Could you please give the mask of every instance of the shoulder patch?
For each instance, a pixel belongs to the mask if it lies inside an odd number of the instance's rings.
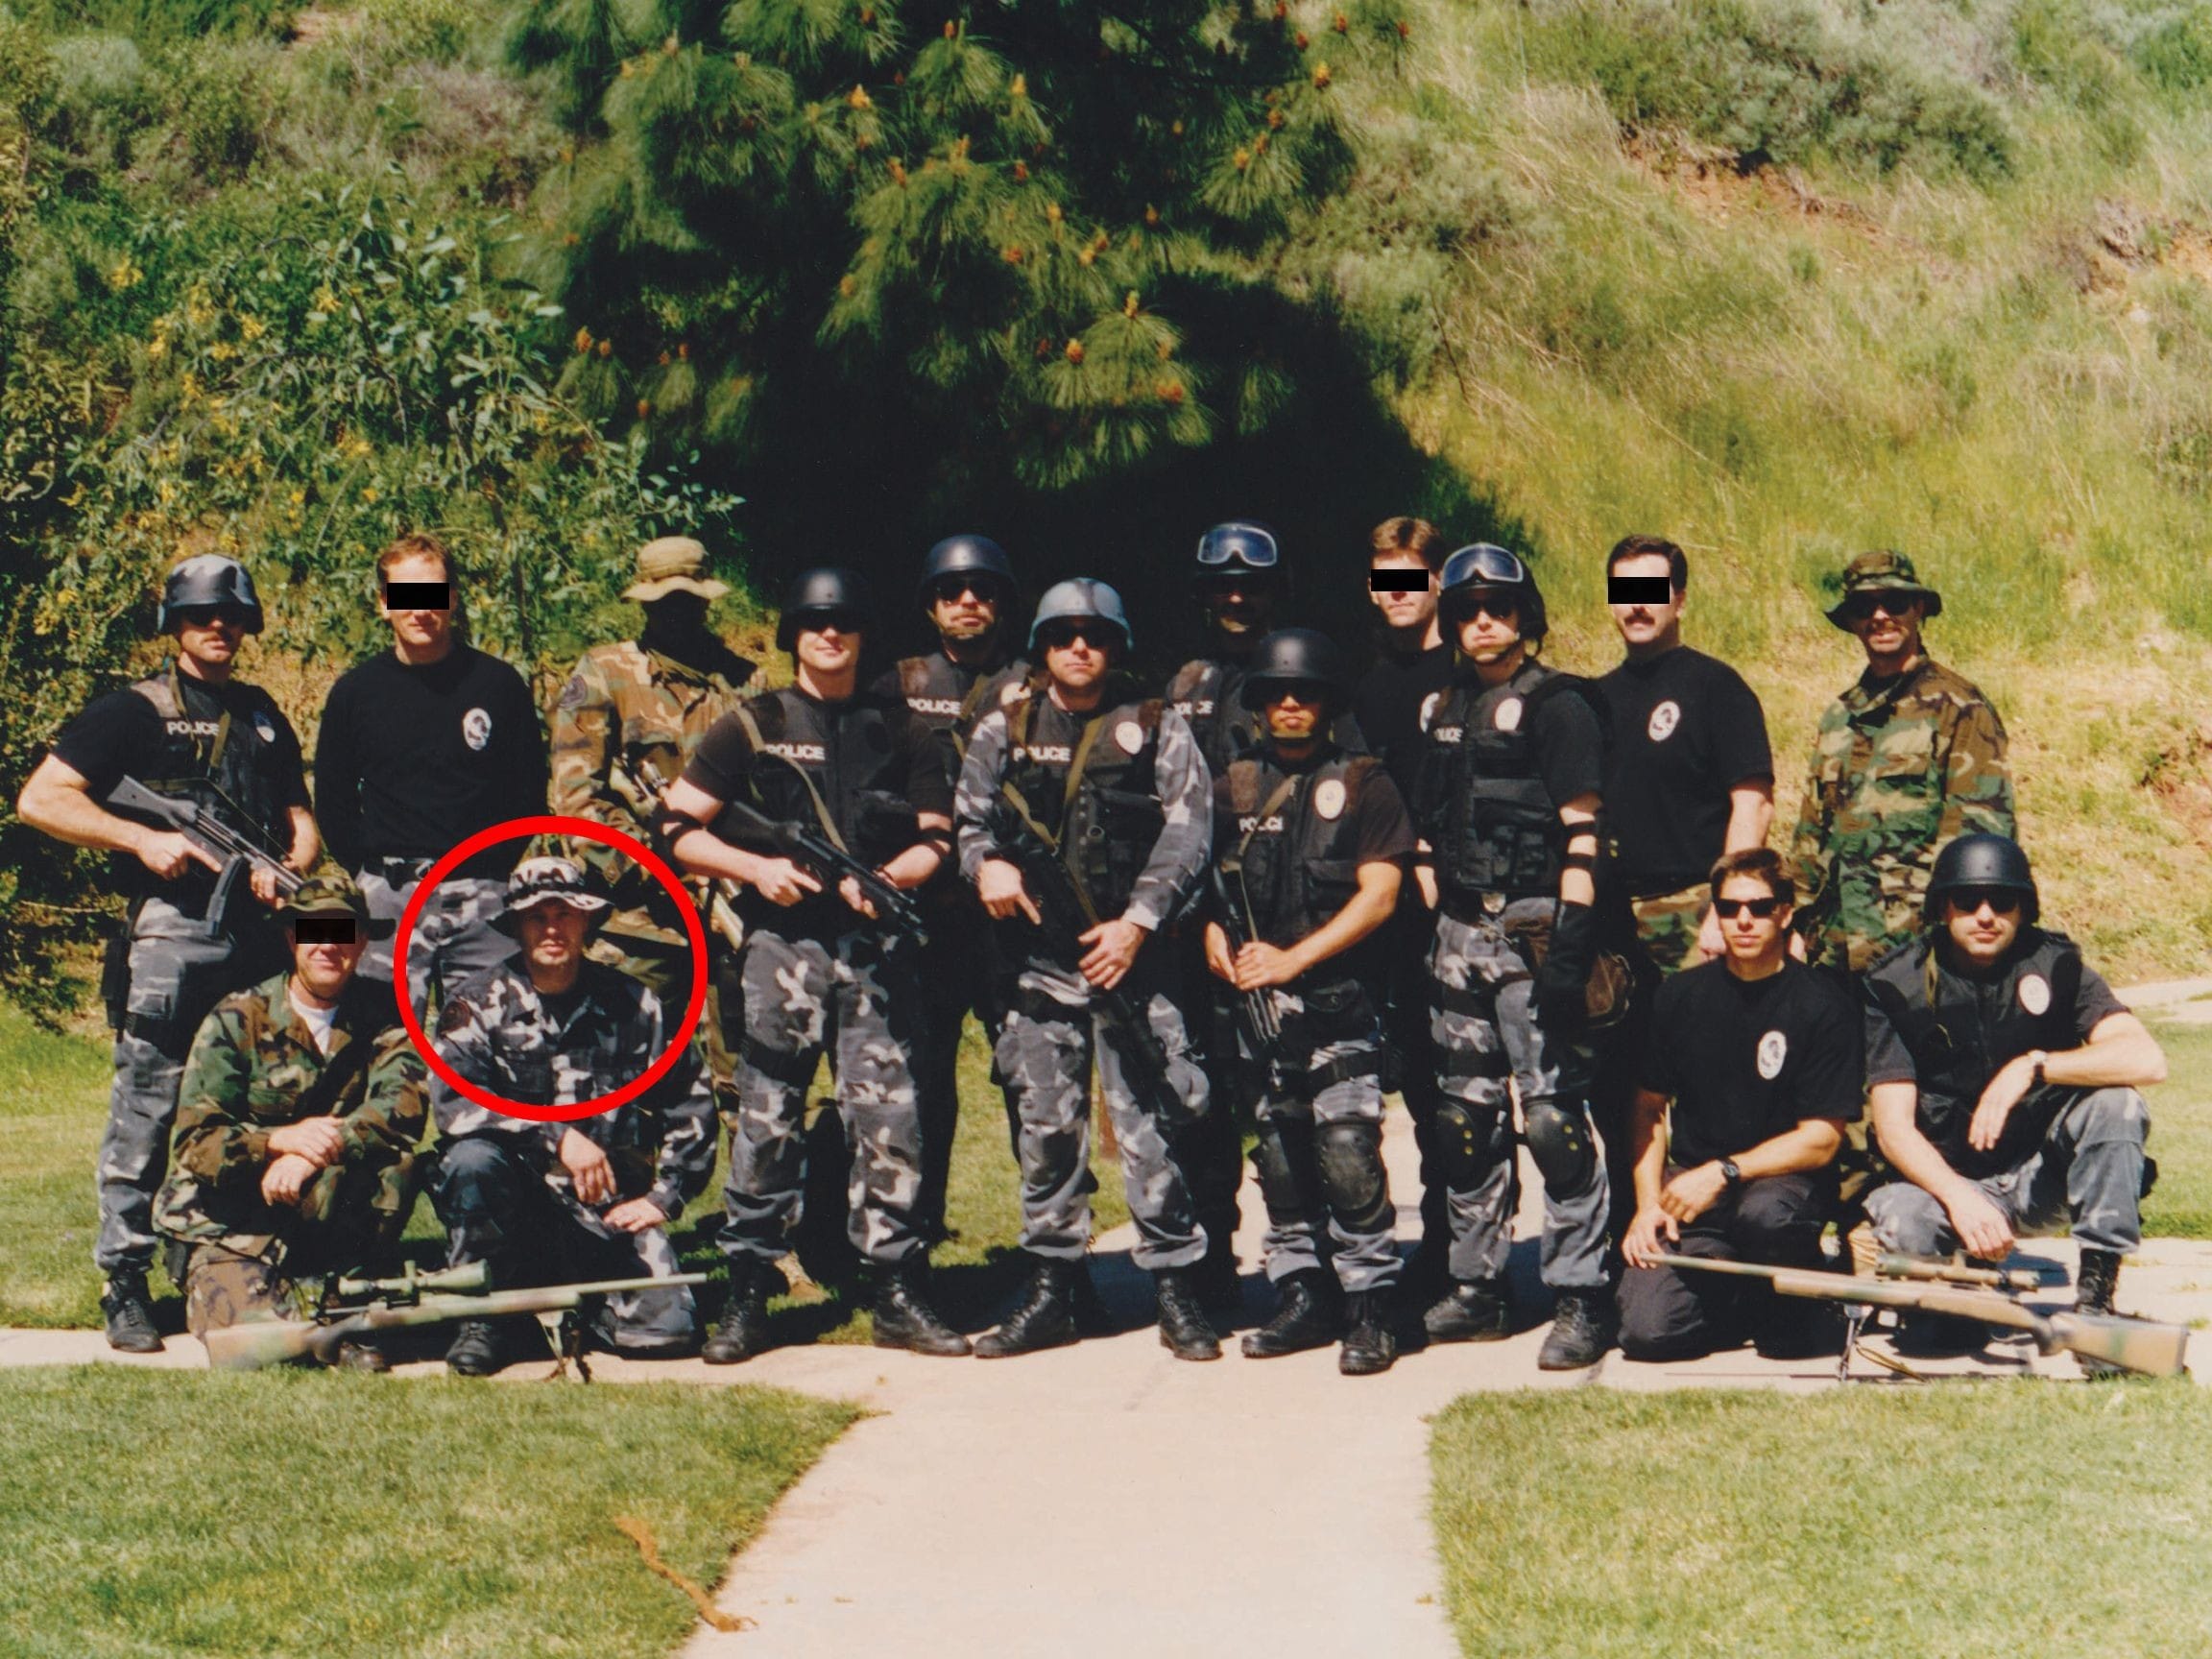
[[[2040,974],[2030,974],[2023,976],[2018,985],[2016,994],[2022,1008],[2032,1017],[2040,1017],[2048,1011],[2052,1002],[2052,989],[2049,981]]]
[[[1420,707],[1418,718],[1418,729],[1425,733],[1429,730],[1432,719],[1443,697],[1442,691],[1431,691],[1424,699]]]
[[[1334,778],[1325,779],[1316,785],[1313,796],[1313,806],[1316,814],[1324,820],[1333,822],[1342,815],[1346,803],[1346,788],[1342,780]]]
[[[1117,725],[1113,733],[1117,744],[1126,755],[1135,756],[1142,749],[1145,739],[1144,729],[1135,720],[1123,720]]]
[[[1500,731],[1509,732],[1517,730],[1521,722],[1525,708],[1525,699],[1516,696],[1503,699],[1495,706],[1492,718],[1493,727]]]
[[[1761,1079],[1770,1081],[1779,1075],[1787,1059],[1788,1046],[1786,1034],[1781,1029],[1769,1029],[1761,1037],[1757,1050],[1757,1070]]]

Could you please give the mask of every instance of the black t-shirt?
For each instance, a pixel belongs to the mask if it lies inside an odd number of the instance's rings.
[[[1452,682],[1455,665],[1454,647],[1447,641],[1432,648],[1407,654],[1385,649],[1361,678],[1354,694],[1353,712],[1368,750],[1382,758],[1403,796],[1411,799],[1419,768],[1422,744],[1421,712],[1428,698],[1445,690]]]
[[[506,820],[545,812],[549,764],[544,737],[528,685],[512,666],[470,646],[459,645],[436,663],[411,667],[388,650],[358,664],[336,681],[325,704],[316,757],[316,807],[324,836],[340,862],[355,870],[373,858],[436,859],[476,831]],[[520,858],[527,841],[516,840],[486,850],[464,868],[471,876],[503,876]]]
[[[85,779],[90,796],[100,800],[126,775],[152,785],[167,781],[161,776],[168,749],[163,718],[147,698],[127,687],[104,694],[87,705],[52,741],[51,753]],[[264,798],[284,808],[309,805],[301,747],[294,728],[264,693],[235,681],[213,686],[186,673],[176,675],[186,719],[213,729],[228,714],[235,730],[251,726],[257,739]],[[156,891],[189,914],[204,909],[216,878],[196,862],[184,876],[165,883],[153,877],[134,856],[117,853],[109,862],[116,885],[131,895]],[[260,826],[287,852],[292,836],[280,822]]]
[[[1704,881],[1723,849],[1732,787],[1773,779],[1772,759],[1761,704],[1735,669],[1694,649],[1682,646],[1645,661],[1624,661],[1599,682],[1610,708],[1613,740],[1604,798],[1619,854],[1617,868],[1627,890],[1639,896],[1674,892]]]
[[[1895,1082],[1917,1083],[1919,1077],[1911,1052],[1882,1007],[1868,996],[1863,1004],[1864,1067],[1867,1086]],[[2094,1028],[2110,1015],[2130,1011],[2100,974],[2083,963],[2070,1023],[2078,1045],[2086,1044]],[[1996,1053],[1991,1070],[2016,1056]],[[2002,984],[2008,970],[2000,970],[1991,982]]]
[[[1778,974],[1754,981],[1738,980],[1721,959],[1671,975],[1657,990],[1643,1074],[1644,1088],[1671,1097],[1670,1161],[1687,1166],[1743,1152],[1811,1118],[1853,1121],[1861,1116],[1863,1096],[1859,1006],[1834,977],[1788,960]]]

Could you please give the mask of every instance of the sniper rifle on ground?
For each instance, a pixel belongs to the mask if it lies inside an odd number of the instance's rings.
[[[1976,1266],[1964,1261],[1937,1260],[1884,1251],[1876,1260],[1876,1274],[1883,1278],[1969,1286],[2017,1294],[2034,1291],[2044,1286],[2044,1275],[2030,1269],[2006,1269]]]
[[[2064,1310],[2041,1313],[1996,1290],[1936,1283],[1923,1284],[1661,1253],[1655,1262],[1676,1268],[1767,1279],[1778,1293],[1872,1307],[1911,1310],[2028,1332],[2042,1354],[2069,1351],[2084,1359],[2153,1376],[2177,1376],[2184,1368],[2188,1328],[2136,1319]]]

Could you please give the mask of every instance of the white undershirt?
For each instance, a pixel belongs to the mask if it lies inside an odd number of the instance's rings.
[[[302,1001],[296,988],[288,987],[287,998],[293,1010],[305,1023],[320,1052],[327,1058],[332,1045],[337,1008],[315,1009]]]

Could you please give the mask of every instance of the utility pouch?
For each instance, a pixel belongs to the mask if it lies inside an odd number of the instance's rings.
[[[131,939],[130,926],[126,921],[110,934],[104,946],[99,989],[108,1025],[111,1031],[121,1033],[127,1017],[130,977],[129,965]]]
[[[1586,1030],[1606,1030],[1622,1022],[1628,1015],[1633,985],[1633,968],[1623,952],[1601,948],[1595,952],[1590,975],[1585,983]],[[1500,926],[1523,956],[1532,974],[1541,969],[1549,951],[1552,923],[1549,912],[1521,919],[1502,918]]]

